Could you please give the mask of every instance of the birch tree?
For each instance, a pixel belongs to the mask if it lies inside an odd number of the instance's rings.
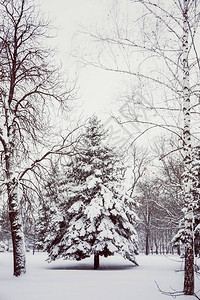
[[[184,157],[184,166],[183,185],[185,201],[185,257],[184,294],[190,295],[194,293],[193,240],[193,182],[191,174],[191,148],[199,142],[198,132],[199,96],[199,73],[200,69],[198,49],[197,45],[199,29],[200,6],[198,0],[181,0],[159,1],[133,0],[124,2],[128,7],[129,12],[123,15],[124,9],[115,5],[107,16],[108,25],[104,31],[87,33],[95,44],[91,57],[83,54],[83,62],[110,71],[132,76],[132,87],[129,96],[125,96],[126,105],[123,106],[119,114],[119,123],[140,124],[141,131],[138,137],[150,131],[163,130],[178,135],[180,147]]]
[[[49,127],[50,111],[54,101],[64,104],[71,98],[72,92],[60,79],[59,70],[52,63],[53,53],[48,46],[43,44],[43,39],[48,39],[50,27],[49,23],[43,19],[34,5],[34,2],[26,0],[0,0],[0,7],[1,18],[0,29],[0,76],[1,80],[0,87],[0,105],[1,117],[0,126],[1,158],[3,173],[3,181],[6,185],[13,246],[14,268],[14,275],[19,276],[26,271],[24,244],[23,227],[21,215],[21,200],[22,196],[21,187],[22,182],[29,171],[35,167],[49,154],[55,150],[55,148],[43,155],[39,158],[35,155],[38,151],[38,145],[40,144],[44,146],[48,139]]]

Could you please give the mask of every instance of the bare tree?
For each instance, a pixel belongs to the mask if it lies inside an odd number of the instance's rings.
[[[69,102],[73,95],[73,89],[67,88],[67,86],[60,78],[59,69],[52,64],[53,53],[43,41],[49,37],[50,24],[43,19],[33,3],[27,0],[0,0],[0,6],[1,19],[0,28],[0,76],[1,80],[0,87],[0,107],[1,115],[0,126],[1,158],[3,176],[3,180],[2,184],[6,183],[13,246],[14,268],[14,275],[19,276],[26,272],[24,245],[23,226],[21,216],[22,183],[29,171],[32,170],[41,163],[43,159],[53,152],[62,152],[65,148],[68,140],[63,138],[62,143],[59,147],[52,147],[45,153],[39,145],[46,146],[48,140],[48,146],[50,147],[49,137],[50,115],[53,108],[53,103],[56,101],[64,106],[68,106]],[[38,150],[40,150],[40,158],[37,157]]]
[[[84,62],[103,69],[132,76],[134,80],[134,87],[130,96],[125,98],[127,105],[123,107],[123,119],[118,120],[124,124],[133,123],[141,124],[143,133],[152,130],[161,129],[177,135],[180,141],[184,163],[183,186],[185,198],[185,260],[184,293],[190,295],[194,294],[193,241],[193,187],[191,175],[192,148],[200,141],[196,129],[197,119],[199,115],[199,77],[200,67],[197,43],[198,41],[200,8],[198,0],[181,0],[159,1],[134,0],[126,2],[130,12],[124,17],[116,5],[109,14],[109,31],[89,33],[97,48],[93,52],[94,56],[88,59],[88,55],[83,58]],[[132,22],[129,15],[132,8],[134,17]],[[141,109],[146,112],[142,115],[139,113]]]
[[[151,160],[149,153],[147,149],[137,147],[132,145],[133,146],[129,147],[127,154],[129,155],[129,168],[131,171],[129,175],[128,175],[131,179],[130,185],[129,192],[130,197],[133,197],[138,184],[139,184],[140,181],[148,167]]]
[[[150,251],[157,253],[167,253],[172,250],[172,244],[171,242],[172,238],[177,232],[179,228],[179,222],[181,218],[183,218],[182,208],[184,204],[183,198],[182,185],[183,162],[182,161],[178,151],[174,152],[165,156],[165,152],[169,153],[171,148],[174,149],[174,141],[170,139],[164,138],[163,136],[159,139],[157,139],[155,144],[157,157],[162,157],[159,168],[157,167],[149,177],[149,171],[150,167],[148,165],[145,174],[136,188],[136,196],[140,204],[138,208],[138,212],[140,216],[140,225],[138,229],[141,240],[142,249],[145,249],[146,254],[148,255]]]
[[[137,188],[139,195],[137,198],[139,203],[140,203],[139,211],[139,215],[141,218],[145,231],[145,253],[147,256],[150,252],[150,236],[152,233],[152,227],[155,215],[155,205],[158,199],[158,191],[155,187],[156,183],[151,180],[146,180],[142,182],[141,181]]]

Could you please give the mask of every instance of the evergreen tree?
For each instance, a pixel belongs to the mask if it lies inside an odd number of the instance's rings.
[[[89,121],[81,146],[80,154],[72,159],[71,163],[67,166],[64,178],[59,183],[59,204],[60,202],[59,210],[63,216],[62,221],[58,221],[57,216],[50,225],[56,229],[50,233],[46,240],[47,244],[46,248],[49,254],[49,261],[60,258],[81,260],[94,254],[94,268],[99,268],[99,255],[107,257],[116,253],[120,253],[123,257],[128,259],[136,264],[135,257],[138,248],[137,243],[137,234],[135,230],[136,215],[133,209],[133,200],[126,195],[122,180],[122,167],[119,159],[112,149],[106,146],[103,142],[106,136],[102,126],[96,117],[92,117]]]
[[[193,219],[193,223],[194,237],[193,235],[194,251],[196,256],[200,256],[200,147],[198,146],[197,146],[193,148],[192,155],[190,178],[192,182],[192,189],[191,189],[193,196],[194,199],[193,204],[193,213],[194,217]],[[184,220],[183,217],[180,221],[179,226],[179,230],[172,240],[175,246],[179,246],[181,241],[182,245],[186,243],[186,238],[187,232],[185,229],[184,224]],[[185,212],[185,208],[184,207],[183,212]]]
[[[0,211],[0,247],[1,251],[6,251],[10,250],[11,242],[11,235],[10,230],[9,215],[8,208],[6,204],[7,203],[3,203],[1,208]]]
[[[60,171],[57,164],[52,163],[50,167],[50,170],[49,175],[44,186],[44,189],[40,199],[40,203],[38,211],[38,215],[36,225],[35,231],[36,237],[36,248],[40,250],[44,250],[45,240],[45,239],[49,233],[49,232],[53,230],[53,228],[51,228],[51,223],[54,218],[55,221],[56,215],[58,218],[59,213],[58,209],[59,205],[58,206],[59,196],[59,189]]]

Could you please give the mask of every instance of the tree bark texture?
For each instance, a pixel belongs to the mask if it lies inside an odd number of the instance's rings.
[[[25,273],[26,271],[26,261],[25,256],[24,241],[24,237],[22,221],[20,211],[17,204],[18,200],[17,199],[17,194],[16,192],[12,192],[9,196],[9,215],[11,228],[12,236],[13,251],[14,269],[14,276],[19,276]]]
[[[182,44],[183,66],[183,106],[184,122],[183,139],[184,161],[184,179],[183,181],[184,185],[185,207],[185,260],[184,283],[184,295],[194,295],[194,259],[193,240],[194,236],[193,227],[193,195],[192,190],[191,167],[191,139],[190,126],[191,118],[190,111],[191,107],[190,98],[189,68],[188,56],[189,54],[188,39],[189,33],[188,16],[189,0],[183,0],[184,7],[183,8],[183,40]]]
[[[6,163],[7,187],[9,214],[12,238],[13,252],[13,256],[14,276],[19,276],[26,272],[26,266],[25,249],[24,238],[23,225],[21,215],[20,201],[19,199],[18,182],[15,176],[14,170],[15,168],[15,164],[13,156],[13,145],[14,143],[10,136],[12,142],[7,144],[5,157]]]

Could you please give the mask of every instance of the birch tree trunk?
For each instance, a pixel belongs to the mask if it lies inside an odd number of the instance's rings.
[[[193,195],[192,190],[191,167],[191,141],[190,124],[191,120],[190,111],[191,106],[190,101],[190,94],[189,73],[189,69],[188,54],[189,56],[188,41],[189,30],[188,19],[188,8],[189,2],[188,0],[184,0],[183,23],[183,41],[182,45],[183,57],[183,103],[184,125],[183,135],[184,167],[184,185],[185,207],[185,253],[184,288],[184,294],[189,295],[193,295],[194,291],[194,265],[193,236]]]

